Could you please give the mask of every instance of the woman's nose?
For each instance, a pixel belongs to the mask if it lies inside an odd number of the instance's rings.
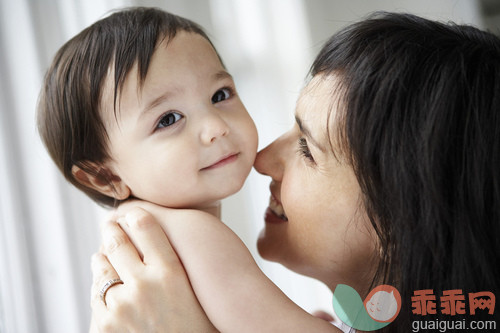
[[[286,134],[278,138],[265,148],[260,151],[257,155],[254,164],[254,168],[261,174],[270,176],[272,178],[277,181],[281,181],[284,171],[287,160],[286,157],[287,145],[288,141]]]
[[[224,136],[228,135],[229,131],[229,127],[225,120],[216,112],[209,112],[203,120],[201,132],[200,137],[202,144],[208,145],[212,143],[217,139]]]

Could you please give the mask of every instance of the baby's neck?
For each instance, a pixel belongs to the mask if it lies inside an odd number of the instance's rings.
[[[219,201],[216,202],[203,208],[199,208],[199,210],[206,212],[218,218],[219,220],[221,217],[221,202]]]

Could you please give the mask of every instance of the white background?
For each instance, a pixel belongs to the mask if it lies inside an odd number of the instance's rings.
[[[488,20],[478,5],[492,1],[458,0],[384,0],[193,0],[149,1],[93,0],[0,0],[0,332],[87,332],[90,314],[89,299],[91,277],[89,265],[90,255],[97,250],[99,242],[98,224],[106,213],[63,180],[42,146],[35,128],[35,106],[43,75],[57,49],[68,39],[112,9],[135,5],[156,6],[191,19],[204,26],[235,79],[241,97],[255,121],[260,135],[259,147],[263,148],[292,125],[294,104],[313,58],[324,41],[335,31],[375,10],[404,11],[443,21],[451,20],[483,27]],[[223,203],[223,219],[245,242],[264,271],[295,301],[307,310],[330,309],[331,292],[315,281],[293,274],[277,264],[263,262],[256,253],[255,241],[262,226],[262,217],[268,201],[268,179],[252,172],[244,189]]]

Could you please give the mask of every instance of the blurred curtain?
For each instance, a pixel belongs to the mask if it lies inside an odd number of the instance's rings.
[[[133,5],[156,6],[191,19],[205,27],[234,77],[243,101],[257,124],[261,149],[292,125],[294,104],[314,55],[325,39],[340,27],[374,10],[400,10],[447,20],[451,19],[480,24],[478,11],[473,0],[414,1],[314,0],[234,0],[169,0],[159,1],[93,0],[0,0],[0,332],[87,332],[90,317],[89,298],[91,279],[89,264],[90,255],[97,250],[99,242],[98,225],[106,213],[66,183],[59,174],[40,142],[35,127],[35,107],[43,75],[57,49],[72,36],[113,9]],[[244,241],[264,271],[295,301],[307,310],[322,308],[329,311],[331,293],[316,282],[289,272],[277,264],[264,262],[256,256],[255,241],[262,224],[262,215],[267,205],[269,180],[252,172],[243,190],[223,203],[223,219]]]

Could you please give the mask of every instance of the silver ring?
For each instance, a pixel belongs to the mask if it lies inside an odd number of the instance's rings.
[[[104,285],[101,289],[99,294],[101,299],[106,306],[106,300],[105,298],[108,290],[112,287],[117,284],[123,284],[123,282],[121,279],[117,278],[118,279],[112,279],[107,282]]]

